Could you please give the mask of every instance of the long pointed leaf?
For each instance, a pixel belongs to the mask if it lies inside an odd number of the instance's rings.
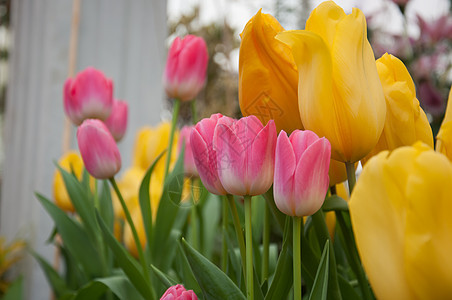
[[[61,277],[53,267],[42,257],[37,253],[33,251],[31,253],[35,258],[38,262],[41,267],[53,291],[57,297],[59,297],[71,291],[66,284],[65,280]]]
[[[309,299],[310,300],[327,300],[328,290],[329,266],[329,256],[330,258],[329,249],[329,240],[327,240],[324,248],[314,283]]]
[[[117,240],[109,230],[97,212],[97,219],[105,241],[112,251],[114,255],[116,261],[119,266],[124,272],[132,283],[140,293],[145,299],[153,299],[153,295],[145,279],[137,262]]]
[[[215,265],[190,246],[185,240],[182,240],[182,245],[190,265],[201,288],[202,289],[205,300],[217,299],[220,300],[234,300],[245,299],[245,297],[240,290],[225,273],[224,273]]]
[[[83,267],[86,273],[91,277],[98,277],[102,272],[102,266],[99,254],[89,238],[88,238],[84,229],[73,220],[63,211],[53,203],[40,194],[36,193],[36,195],[43,206],[52,218],[65,245],[70,252]]]

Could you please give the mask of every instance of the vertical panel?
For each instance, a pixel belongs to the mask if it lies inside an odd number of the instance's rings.
[[[72,0],[14,0],[12,4],[12,43],[8,91],[4,129],[5,161],[0,206],[0,233],[9,240],[19,236],[27,238],[32,248],[52,262],[53,248],[44,244],[52,228],[52,220],[40,206],[34,195],[35,190],[52,198],[53,162],[61,156],[61,140],[64,120],[62,100],[62,90],[67,73],[72,4]],[[111,0],[85,0],[81,2],[80,29],[77,62],[78,71],[90,65],[101,69],[115,81],[115,96],[129,100],[130,106],[130,121],[128,135],[120,146],[125,166],[130,165],[134,131],[144,124],[154,124],[158,122],[163,98],[161,83],[161,73],[163,69],[166,31],[166,0],[141,0],[133,1]],[[49,299],[48,285],[38,265],[31,257],[27,257],[16,271],[25,275],[27,299]],[[76,148],[75,137],[71,145]]]

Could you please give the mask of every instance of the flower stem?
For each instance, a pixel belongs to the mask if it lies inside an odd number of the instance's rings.
[[[349,191],[350,197],[356,182],[356,177],[354,164],[349,162],[345,162],[346,169],[348,181]]]
[[[228,216],[229,213],[228,208],[228,204],[226,201],[222,201],[222,227],[223,231],[222,240],[222,269],[225,273],[226,272],[228,263],[228,255],[227,240],[227,236]]]
[[[267,203],[265,203],[265,213],[264,217],[263,234],[263,244],[262,265],[262,282],[264,282],[267,278],[268,280],[269,257],[270,232],[270,225],[271,213]]]
[[[253,276],[253,259],[252,236],[251,212],[251,196],[245,194],[244,198],[245,214],[245,225],[246,247],[246,264],[247,300],[254,300]]]
[[[176,127],[178,117],[180,108],[180,101],[179,99],[175,99],[173,110],[172,122],[171,125],[169,141],[167,155],[165,168],[164,179],[166,179],[167,175],[168,175],[170,162],[171,160],[174,137],[174,135]]]
[[[246,256],[246,252],[245,241],[244,240],[242,228],[240,222],[236,205],[233,196],[229,194],[226,195],[228,202],[229,206],[232,214],[233,220],[239,246],[241,256],[242,268],[244,276],[246,276],[246,262],[245,258]]]
[[[196,107],[196,102],[197,101],[193,100],[190,102],[192,115],[192,120],[193,124],[196,124],[198,120],[197,112]]]
[[[154,294],[150,280],[148,270],[146,266],[147,265],[145,259],[142,247],[135,227],[128,208],[120,192],[114,177],[113,177],[109,179],[109,180],[113,187],[119,199],[127,220],[131,229],[136,247],[139,255],[139,259],[143,269],[143,275],[148,284],[152,294]]]
[[[294,300],[302,300],[302,292],[301,269],[301,229],[302,217],[293,217],[293,274],[294,296]]]

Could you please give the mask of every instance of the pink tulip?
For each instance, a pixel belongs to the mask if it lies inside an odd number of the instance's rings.
[[[87,170],[92,176],[98,179],[108,179],[113,177],[121,168],[121,159],[119,150],[113,137],[107,127],[102,121],[95,119],[86,119],[77,130],[77,137],[79,149],[84,163]]]
[[[160,299],[161,300],[198,300],[197,296],[196,295],[192,290],[188,290],[188,292],[182,285],[178,284],[179,285],[172,286],[166,290],[166,291]]]
[[[296,130],[289,137],[283,130],[279,135],[277,141],[275,158],[274,191],[274,197],[276,205],[280,211],[288,215],[298,217],[311,215],[318,211],[322,205],[328,188],[329,182],[328,172],[331,156],[331,146],[329,142],[326,138],[320,138],[314,133],[308,130],[304,131]]]
[[[91,67],[90,67],[77,74],[77,75],[74,79],[70,78],[67,79],[64,86],[64,105],[65,113],[74,124],[78,126],[86,119],[93,118],[104,120],[108,118],[111,112],[113,103],[113,84],[111,80],[106,78],[102,72]]]
[[[266,126],[264,127],[257,117],[252,115],[235,121],[226,117],[219,119],[214,135],[214,143],[217,154],[217,162],[219,178],[223,186],[228,193],[236,195],[259,195],[265,193],[271,186],[273,181],[275,148],[276,144],[276,129],[274,121],[270,120]]]
[[[213,114],[210,118],[206,118],[197,123],[191,133],[190,140],[191,147],[195,164],[201,180],[208,191],[217,195],[223,195],[227,194],[218,177],[217,160],[217,153],[213,146],[214,131],[219,119],[224,117],[220,114]]]
[[[178,148],[179,152],[183,149],[182,148],[183,144],[185,144],[184,155],[184,170],[186,174],[194,176],[198,176],[198,171],[197,171],[193,155],[192,148],[190,140],[191,133],[194,128],[194,126],[184,126],[181,130],[179,136]]]
[[[208,55],[206,43],[201,37],[191,35],[187,35],[184,39],[177,37],[172,44],[169,51],[163,80],[166,93],[168,97],[178,99],[182,101],[186,101],[194,99],[204,85],[208,61]]]
[[[125,133],[127,128],[128,118],[128,103],[124,101],[114,100],[111,114],[104,122],[114,138],[116,142],[119,142],[123,137]]]

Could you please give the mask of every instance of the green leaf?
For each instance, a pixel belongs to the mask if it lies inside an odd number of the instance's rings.
[[[333,196],[329,196],[326,198],[322,207],[323,211],[347,211],[349,210],[348,205],[348,203],[342,198],[336,195],[331,195]]]
[[[154,299],[151,290],[146,281],[144,276],[148,276],[148,274],[142,274],[140,267],[137,262],[121,244],[120,244],[109,230],[97,212],[97,219],[104,238],[105,243],[109,246],[113,253],[116,261],[118,265],[124,272],[132,283],[140,293],[145,299]]]
[[[74,300],[95,300],[100,298],[108,289],[121,300],[126,300],[133,299],[140,300],[144,299],[137,291],[129,280],[125,275],[121,275],[104,278],[100,278],[90,282],[78,291]]]
[[[245,299],[245,297],[240,290],[225,273],[224,273],[215,265],[195,250],[184,240],[182,240],[183,249],[193,272],[203,292],[203,294],[206,300],[214,299],[223,300],[234,300]]]
[[[67,286],[65,281],[51,265],[42,257],[37,253],[33,251],[31,253],[33,257],[37,260],[46,277],[48,282],[56,296],[59,297],[71,291]]]
[[[104,180],[103,182],[102,180],[102,189],[99,198],[99,211],[100,215],[109,229],[109,230],[113,231],[114,229],[114,211],[110,189],[108,182],[108,181]]]
[[[186,289],[190,289],[194,291],[196,294],[200,295],[202,291],[199,285],[196,280],[195,276],[190,266],[187,258],[184,253],[180,243],[178,243],[177,253],[176,258],[176,262],[177,262],[179,266],[180,274],[179,274],[183,280]]]
[[[263,195],[267,203],[267,204],[271,211],[273,216],[276,221],[277,227],[281,233],[284,231],[285,225],[286,215],[281,212],[276,206],[273,195],[273,186]]]
[[[293,283],[293,264],[292,241],[292,230],[291,217],[286,217],[284,233],[284,237],[282,249],[277,263],[276,270],[268,291],[265,296],[265,300],[275,300],[286,299],[289,292],[292,287]]]
[[[89,189],[86,189],[82,182],[78,181],[77,177],[63,169],[57,165],[58,168],[62,176],[69,196],[73,205],[84,224],[87,229],[87,233],[89,234],[93,241],[95,241],[99,232],[97,224],[95,217],[95,210],[92,195],[90,195]]]
[[[143,220],[143,224],[145,224],[145,230],[147,241],[146,248],[149,248],[152,243],[152,226],[153,222],[152,217],[152,213],[150,195],[150,184],[151,176],[155,167],[158,162],[162,157],[166,150],[159,154],[150,167],[147,171],[141,183],[139,190],[139,202],[141,210]]]
[[[226,199],[222,199],[215,195],[209,193],[209,195],[203,207],[202,212],[200,215],[203,220],[203,225],[201,229],[203,236],[203,250],[202,252],[204,256],[211,260],[214,247],[217,240],[216,239],[218,236],[218,225],[220,220],[221,202],[219,201],[227,201]]]
[[[151,265],[151,269],[156,276],[164,286],[167,290],[170,286],[176,285],[179,283],[177,281],[171,278],[165,274],[156,267],[153,265]]]
[[[339,274],[338,275],[338,282],[339,284],[342,297],[342,299],[351,300],[360,300],[361,298],[356,291],[351,285],[344,277]]]
[[[23,277],[21,276],[13,282],[1,299],[4,300],[20,300],[24,299],[23,290]]]
[[[60,235],[68,250],[76,260],[80,263],[87,274],[91,277],[98,277],[102,272],[102,267],[101,258],[98,252],[86,234],[86,230],[73,220],[63,211],[52,202],[36,192],[36,195],[43,206],[52,218],[54,221]]]
[[[322,255],[320,262],[311,292],[309,299],[316,300],[327,300],[328,290],[329,266],[329,240],[326,240],[325,246]]]
[[[153,229],[153,239],[151,247],[152,261],[156,266],[165,271],[162,267],[161,258],[166,256],[168,248],[162,247],[166,242],[170,234],[179,210],[184,180],[183,165],[183,155],[180,155],[174,168],[173,172],[169,174],[164,186],[161,200],[160,200],[156,218]]]

